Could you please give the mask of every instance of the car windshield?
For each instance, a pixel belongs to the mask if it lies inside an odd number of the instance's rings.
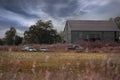
[[[33,48],[28,48],[31,49],[35,49]]]
[[[46,48],[39,48],[42,49],[48,49]]]

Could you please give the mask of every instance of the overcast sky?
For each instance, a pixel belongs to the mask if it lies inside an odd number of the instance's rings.
[[[36,24],[34,23],[38,20],[52,20],[54,26],[58,31],[62,31],[63,30],[65,25],[65,21],[70,19],[90,20],[107,20],[112,17],[120,16],[120,0],[0,0],[0,37],[3,37],[6,30],[7,30],[11,27],[9,26],[14,26],[17,30],[18,33],[16,34],[22,35],[24,31],[28,29],[31,26],[29,25]]]

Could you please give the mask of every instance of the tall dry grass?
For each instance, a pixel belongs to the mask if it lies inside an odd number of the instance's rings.
[[[0,80],[120,80],[120,58],[119,60],[120,54],[115,54],[97,53],[99,54],[89,53],[78,54],[74,53],[41,53],[37,52],[33,53],[13,52],[0,52]]]

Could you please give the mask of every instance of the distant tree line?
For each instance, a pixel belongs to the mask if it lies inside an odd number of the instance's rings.
[[[56,43],[60,42],[59,43],[63,41],[63,37],[62,39],[63,36],[61,36],[62,32],[59,34],[54,28],[52,24],[52,20],[51,22],[50,20],[45,22],[41,20],[38,20],[35,24],[30,26],[28,30],[24,32],[24,37],[21,37],[18,35],[15,34],[17,33],[15,28],[13,27],[12,27],[7,31],[5,33],[5,37],[1,39],[0,40],[0,45],[12,45],[27,44],[51,44]]]

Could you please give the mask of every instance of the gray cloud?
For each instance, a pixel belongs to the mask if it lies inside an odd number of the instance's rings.
[[[22,34],[22,32],[26,30],[29,26],[35,23],[38,19],[47,20],[52,20],[55,27],[55,29],[62,30],[63,30],[65,23],[66,20],[71,19],[104,19],[108,19],[111,17],[120,16],[120,9],[119,11],[120,4],[120,0],[0,0],[0,34],[7,30],[11,26],[15,26],[18,30],[19,33]]]
[[[58,0],[56,1],[54,0],[50,0],[50,2],[45,4],[45,6],[42,10],[46,12],[47,14],[48,12],[51,16],[56,17],[63,17],[70,16],[74,15],[74,12],[78,6],[78,1],[76,0],[64,0],[66,1],[62,0]],[[47,1],[49,0],[44,0]]]

